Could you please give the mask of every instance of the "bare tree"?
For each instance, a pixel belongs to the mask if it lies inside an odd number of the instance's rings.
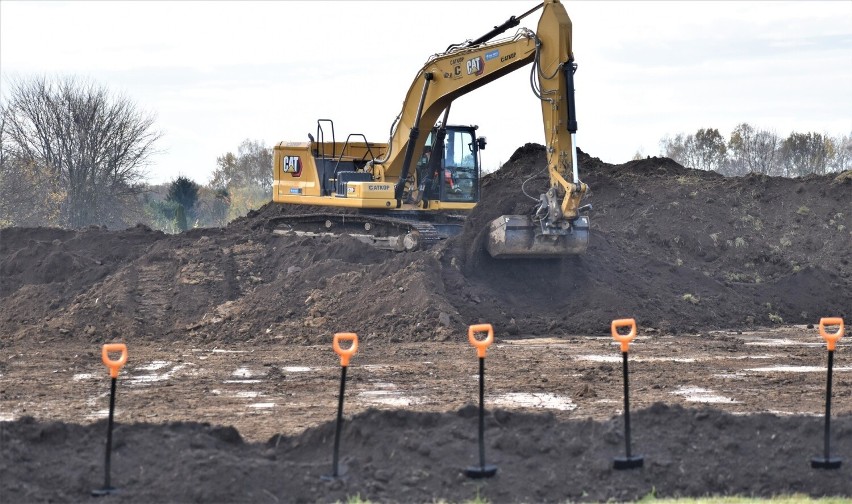
[[[777,171],[776,166],[778,162],[778,148],[780,141],[775,133],[765,130],[758,130],[747,123],[741,123],[733,130],[728,143],[729,161],[729,172],[725,175],[744,175],[750,173],[756,173],[768,175],[773,174]]]
[[[153,130],[154,118],[138,110],[133,102],[121,96],[112,96],[106,89],[72,77],[58,78],[37,77],[10,81],[8,102],[4,107],[8,144],[21,161],[46,168],[46,176],[64,189],[65,196],[62,213],[64,224],[75,228],[97,223],[115,226],[126,224],[124,211],[132,198],[139,190],[138,185],[143,179],[145,167],[160,133]]]
[[[725,166],[727,145],[717,129],[701,128],[693,135],[684,136],[679,133],[675,138],[665,137],[661,142],[661,147],[665,155],[685,166],[702,170],[719,170]]]
[[[693,146],[692,151],[693,161],[691,166],[697,169],[708,171],[713,170],[718,171],[725,165],[727,147],[724,139],[717,128],[707,128],[698,130],[693,137]]]
[[[664,156],[674,160],[683,165],[686,163],[686,139],[682,133],[679,133],[673,138],[666,135],[660,142],[661,151]]]
[[[239,145],[236,156],[231,151],[217,158],[217,166],[209,186],[218,189],[255,186],[271,194],[272,180],[272,150],[260,142],[246,139]]]
[[[836,172],[840,172],[852,169],[852,134],[835,139],[831,139],[832,150],[828,166],[829,171]]]
[[[214,189],[225,190],[231,186],[240,186],[244,184],[242,177],[238,170],[238,161],[236,156],[232,152],[228,152],[217,158],[216,162],[217,166],[213,173],[209,186]]]
[[[819,174],[825,174],[831,148],[830,144],[821,134],[812,132],[806,133],[799,133],[793,132],[782,142],[781,149],[783,159],[784,175],[790,177],[796,177],[814,173]]]
[[[6,112],[3,108],[0,112],[0,226],[38,226],[42,225],[57,226],[59,221],[59,206],[64,195],[47,168],[26,160],[21,157],[6,133]]]

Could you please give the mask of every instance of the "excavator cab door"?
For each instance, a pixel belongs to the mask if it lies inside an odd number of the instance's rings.
[[[440,187],[439,198],[441,202],[462,203],[475,203],[479,201],[479,182],[480,178],[479,145],[475,133],[475,127],[465,126],[448,126],[442,156],[441,170],[437,181]]]

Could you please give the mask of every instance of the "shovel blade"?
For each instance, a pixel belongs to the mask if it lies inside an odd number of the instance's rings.
[[[811,467],[817,469],[837,469],[841,467],[842,463],[842,459],[840,458],[831,457],[827,458],[823,457],[814,457],[811,461]]]
[[[632,456],[630,457],[617,457],[614,459],[613,468],[617,470],[621,470],[639,468],[643,467],[644,463],[644,456]]]
[[[472,466],[465,469],[464,472],[466,476],[472,479],[479,479],[488,478],[492,477],[496,475],[498,468],[494,465],[487,465],[483,466]]]
[[[582,254],[586,252],[589,236],[589,222],[588,217],[582,216],[576,219],[568,228],[545,233],[540,223],[525,215],[503,215],[491,221],[486,248],[492,257],[500,259],[513,259],[534,258],[551,259]]]

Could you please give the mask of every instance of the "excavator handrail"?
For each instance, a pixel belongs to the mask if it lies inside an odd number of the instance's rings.
[[[346,149],[349,144],[351,136],[361,137],[364,141],[367,151],[361,160],[366,160],[366,156],[369,154],[371,160],[375,158],[370,147],[370,144],[363,133],[350,133],[347,137],[343,147],[341,154],[337,158],[333,174],[336,174],[340,163],[345,155]],[[352,157],[354,161],[354,156],[352,156]]]
[[[324,159],[326,158],[325,154],[325,150],[324,131],[321,125],[322,122],[326,122],[330,123],[331,127],[332,139],[332,153],[331,157],[332,159],[336,157],[336,152],[335,148],[336,144],[334,128],[333,120],[329,119],[317,119],[317,137],[319,140],[319,142],[322,146],[322,152],[320,157]],[[319,155],[319,149],[318,152]]]

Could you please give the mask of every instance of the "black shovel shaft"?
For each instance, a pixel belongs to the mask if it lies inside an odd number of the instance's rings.
[[[339,398],[335,436],[333,458],[333,466],[332,477],[338,477],[339,448],[343,418],[343,407],[346,376],[347,366],[342,366]]]
[[[834,350],[828,350],[828,359],[827,378],[825,416],[824,443],[824,456],[827,461],[829,459],[830,451],[830,425],[832,385],[832,375]]]
[[[485,357],[480,357],[479,360],[479,400],[480,404],[479,413],[479,430],[478,435],[479,445],[480,465],[481,469],[485,467],[484,423],[484,381],[485,361]]]
[[[629,460],[631,456],[630,424],[629,393],[628,370],[628,352],[622,352],[623,360],[624,408],[625,430],[626,456]]]
[[[105,481],[104,488],[110,488],[111,461],[112,432],[113,430],[114,406],[115,402],[116,388],[117,378],[112,378],[111,381],[110,404],[109,408],[108,425],[107,440],[105,456]]]

